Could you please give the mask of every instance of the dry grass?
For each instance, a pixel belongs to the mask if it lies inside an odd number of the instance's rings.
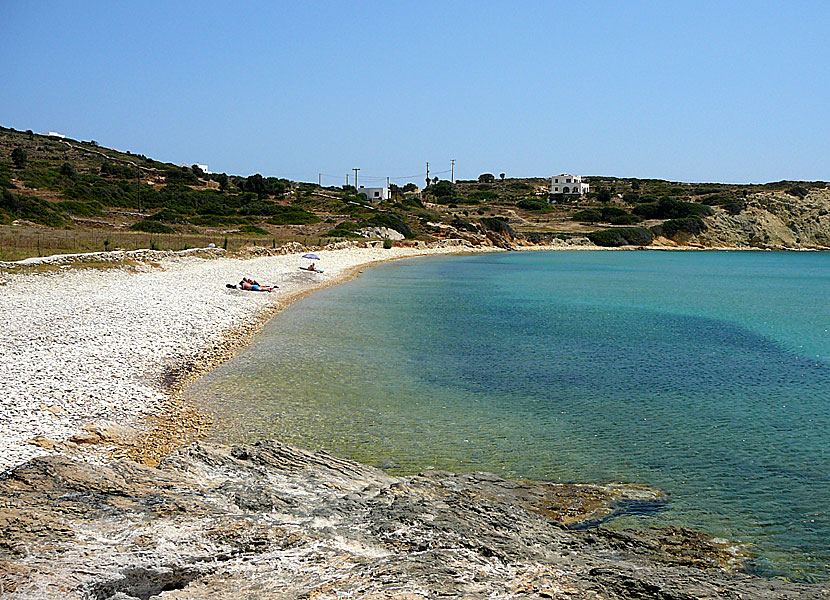
[[[15,261],[30,257],[93,252],[112,250],[134,250],[139,249],[180,250],[205,247],[212,243],[217,247],[225,247],[229,251],[236,251],[245,246],[256,245],[270,247],[279,246],[290,240],[297,240],[307,244],[316,244],[320,239],[305,236],[278,234],[267,236],[226,235],[219,232],[207,232],[200,234],[153,234],[107,229],[53,229],[44,227],[23,225],[19,226],[0,226],[0,261]]]

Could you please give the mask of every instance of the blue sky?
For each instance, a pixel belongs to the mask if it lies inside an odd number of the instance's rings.
[[[690,181],[763,182],[783,179],[830,180],[830,3],[820,2],[321,2],[225,3],[203,2],[21,2],[0,0],[0,126],[56,132],[176,163],[207,163],[213,171],[283,177],[340,184],[353,167],[360,167],[361,183],[388,176],[397,182],[423,182],[425,162],[442,177],[456,159],[455,178],[473,178],[484,171],[522,177],[566,172]]]

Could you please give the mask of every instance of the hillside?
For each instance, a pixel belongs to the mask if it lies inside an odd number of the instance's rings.
[[[430,240],[461,237],[477,244],[504,246],[542,243],[659,246],[786,248],[825,248],[830,247],[830,195],[826,182],[783,182],[761,185],[695,184],[595,176],[586,177],[592,192],[580,200],[549,195],[549,178],[500,178],[485,173],[475,181],[435,181],[422,192],[413,184],[392,188],[392,200],[370,205],[350,187],[325,187],[256,174],[248,177],[203,173],[197,166],[187,167],[156,161],[142,155],[105,148],[92,141],[76,141],[0,127],[0,260],[12,260],[34,255],[141,247],[178,249],[213,244],[233,249],[248,245],[277,246],[294,239],[312,247],[336,240],[362,237]]]

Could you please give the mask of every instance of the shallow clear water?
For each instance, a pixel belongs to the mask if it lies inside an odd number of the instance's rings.
[[[585,482],[628,481],[658,486],[671,494],[673,502],[656,516],[622,518],[614,526],[684,525],[747,543],[759,556],[753,568],[762,573],[802,579],[827,578],[830,546],[830,255],[783,253],[556,252],[499,254],[410,260],[373,267],[357,280],[313,294],[270,322],[251,347],[192,386],[189,393],[218,415],[214,439],[233,443],[273,437],[409,474],[430,467],[458,470],[487,470],[513,477]]]

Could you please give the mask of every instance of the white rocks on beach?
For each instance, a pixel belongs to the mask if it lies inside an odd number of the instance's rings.
[[[138,268],[70,269],[40,273],[0,273],[0,380],[3,394],[0,403],[0,472],[48,451],[49,441],[65,441],[93,422],[111,422],[138,426],[141,416],[153,413],[165,396],[161,381],[165,368],[197,355],[237,327],[255,322],[264,313],[309,289],[327,286],[343,278],[352,268],[377,261],[424,254],[458,252],[461,248],[447,244],[442,248],[350,248],[317,252],[322,274],[303,272],[297,268],[309,263],[298,254],[259,257],[247,260],[227,258],[205,259],[185,253],[168,257],[157,266],[144,265]],[[227,290],[225,283],[235,283],[245,276],[280,288],[272,293]],[[48,440],[38,446],[29,441],[39,436]]]

